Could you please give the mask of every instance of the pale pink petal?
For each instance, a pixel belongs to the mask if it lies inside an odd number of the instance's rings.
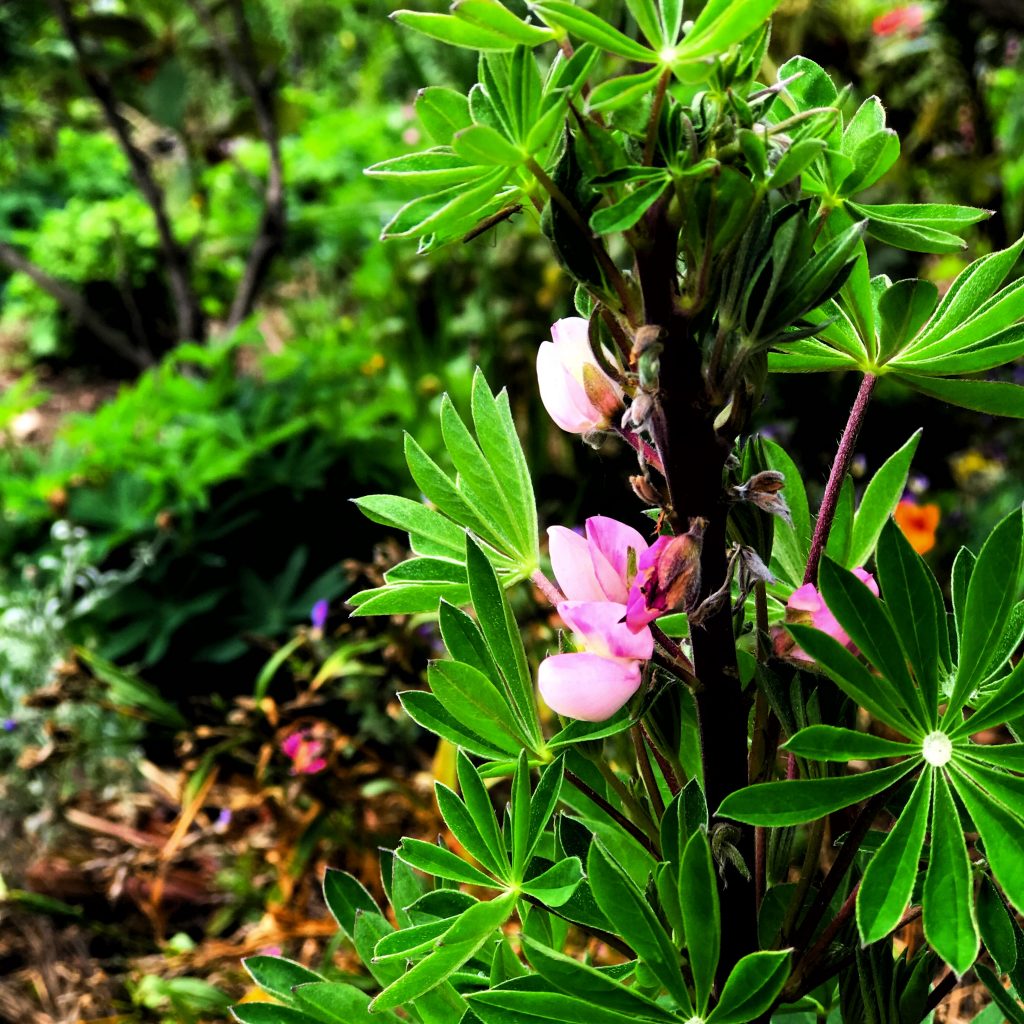
[[[879,597],[879,588],[874,576],[862,567],[859,567],[852,570],[854,575],[863,583],[865,584],[875,597]]]
[[[612,518],[595,515],[586,521],[586,533],[591,545],[591,552],[596,573],[608,600],[622,602],[627,600],[630,582],[627,578],[629,559],[628,552],[631,547],[635,552],[634,564],[638,564],[640,556],[648,550],[647,542],[637,530]]]
[[[552,343],[562,364],[571,370],[574,377],[581,386],[583,382],[582,365],[586,363],[596,364],[589,340],[589,325],[587,320],[580,317],[568,317],[556,321],[551,328]]]
[[[612,659],[589,653],[556,654],[541,661],[538,673],[538,683],[541,696],[547,705],[557,713],[565,717],[595,722],[607,720],[626,704],[640,686],[642,676],[640,662]]]
[[[607,599],[595,573],[588,540],[565,527],[556,526],[548,528],[549,550],[553,573],[565,597],[573,601],[602,601]]]
[[[569,367],[564,364],[552,343],[544,342],[539,347],[537,357],[538,384],[542,401],[548,413],[557,425],[568,432],[583,433],[596,429],[603,421],[602,413],[589,401],[581,381],[575,379]]]
[[[639,632],[632,631],[623,620],[626,612],[625,604],[609,602],[564,602],[558,605],[558,613],[576,636],[579,643],[592,653],[619,658],[646,660],[652,656],[654,644],[649,628]]]
[[[823,607],[823,602],[815,586],[810,583],[806,583],[792,593],[787,603],[788,608],[800,611],[816,612]]]

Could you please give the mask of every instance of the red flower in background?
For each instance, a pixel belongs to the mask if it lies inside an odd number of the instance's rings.
[[[941,516],[940,508],[934,504],[919,505],[912,500],[904,499],[899,502],[894,512],[894,520],[918,554],[924,554],[936,545],[936,532]]]
[[[926,14],[923,6],[919,4],[911,4],[887,12],[872,20],[872,30],[875,36],[889,36],[900,32],[912,35],[917,34],[922,28],[926,20]]]

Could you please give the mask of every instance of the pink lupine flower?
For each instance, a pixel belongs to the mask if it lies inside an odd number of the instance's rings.
[[[568,601],[608,601],[625,604],[628,598],[633,572],[648,546],[642,535],[635,529],[608,517],[596,516],[586,520],[584,537],[564,527],[551,527],[548,531],[550,555],[554,576]]]
[[[325,748],[324,742],[313,737],[305,730],[300,729],[291,733],[280,743],[281,752],[292,761],[291,774],[314,774],[326,769],[328,762],[324,756]]]
[[[787,602],[786,622],[808,624],[826,633],[838,642],[851,650],[856,649],[849,636],[836,619],[813,584],[807,583],[793,592]],[[854,575],[863,582],[875,596],[879,597],[879,589],[873,575],[860,567],[853,570]],[[813,662],[812,658],[795,645],[787,656],[805,662]]]
[[[654,642],[649,629],[636,635],[623,622],[625,605],[609,601],[567,601],[558,605],[558,613],[574,633],[574,638],[581,651],[550,656],[541,663],[538,675],[539,690],[546,704],[559,714],[571,718],[596,722],[610,718],[636,693],[642,682],[643,663],[653,655]]]
[[[873,19],[872,24],[872,31],[877,36],[887,36],[902,32],[913,35],[918,33],[923,26],[926,20],[924,7],[919,4],[910,4],[889,11]]]
[[[568,432],[581,433],[607,429],[612,419],[623,406],[623,390],[597,363],[590,346],[588,321],[579,317],[569,317],[557,321],[551,328],[553,342],[543,342],[538,349],[537,368],[540,393],[544,406],[557,425]]]

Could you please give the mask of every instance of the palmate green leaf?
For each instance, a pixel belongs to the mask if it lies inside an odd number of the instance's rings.
[[[556,760],[546,767],[542,773],[538,784],[531,797],[530,810],[525,856],[527,863],[534,854],[545,829],[551,820],[560,798],[564,775],[564,756],[559,756]]]
[[[999,978],[990,968],[983,964],[977,964],[974,971],[992,995],[994,1002],[1010,1024],[1024,1024],[1024,1009],[1002,985]]]
[[[597,112],[612,112],[623,108],[651,94],[656,85],[661,72],[656,66],[648,70],[628,75],[618,76],[605,81],[596,86],[587,98],[587,106],[589,110]]]
[[[484,836],[467,807],[452,790],[439,781],[435,781],[435,797],[446,824],[459,844],[476,860],[498,878],[507,881],[509,877],[508,866]],[[488,806],[488,814],[493,822],[494,817]],[[486,829],[487,825],[485,820],[481,828]]]
[[[914,671],[931,726],[936,726],[939,692],[939,672],[946,659],[940,643],[940,635],[946,632],[946,615],[938,585],[924,561],[914,550],[891,518],[886,523],[880,537],[876,559],[876,569],[886,605],[894,622],[899,641]]]
[[[825,555],[840,565],[846,565],[852,540],[855,513],[854,504],[854,488],[852,478],[848,476],[842,482],[831,529],[826,542]]]
[[[857,894],[856,911],[857,924],[862,943],[866,945],[880,940],[890,933],[900,921],[913,892],[929,817],[934,772],[927,770],[922,773],[896,823],[869,863]]]
[[[434,947],[434,940],[448,930],[459,915],[457,914],[447,919],[434,919],[423,924],[404,927],[400,930],[388,932],[377,944],[374,950],[374,962],[378,964],[397,959],[404,966],[406,961],[418,960],[429,954]],[[478,901],[473,900],[471,905],[475,905]]]
[[[514,909],[515,893],[507,892],[490,901],[479,903],[462,914],[446,933],[437,940],[438,948],[385,988],[371,1003],[371,1012],[395,1008],[416,999],[440,985],[480,950],[508,919]]]
[[[517,40],[505,33],[472,21],[443,14],[425,13],[407,10],[400,10],[392,13],[390,17],[404,26],[450,45],[482,51],[495,50],[512,50],[517,44]]]
[[[708,0],[681,44],[676,47],[676,56],[671,62],[674,71],[683,65],[718,54],[755,32],[770,16],[781,0],[743,0],[742,4],[731,0]]]
[[[904,743],[845,728],[827,725],[811,725],[800,730],[783,745],[783,749],[800,757],[833,762],[909,756],[920,753],[919,745]]]
[[[657,1003],[636,991],[617,982],[607,974],[562,953],[551,949],[525,934],[522,938],[523,949],[531,965],[543,979],[555,988],[569,995],[585,992],[594,1004],[639,1019],[656,1021],[662,1024],[671,1024],[678,1019]]]
[[[447,711],[435,695],[417,690],[407,690],[398,694],[402,707],[410,718],[425,729],[478,756],[492,760],[502,760],[516,755],[520,747],[518,742],[509,738],[497,746],[480,736],[471,728]]]
[[[790,951],[758,951],[740,959],[726,980],[717,1004],[707,1019],[707,1024],[745,1024],[760,1017],[772,1006],[788,980],[790,971]]]
[[[267,993],[283,1000],[289,1005],[294,1005],[292,990],[295,986],[324,980],[320,975],[291,960],[282,957],[268,956],[253,956],[242,959],[243,966],[255,982]]]
[[[468,98],[461,93],[449,88],[438,86],[429,86],[420,90],[415,101],[415,109],[422,125],[430,137],[440,146],[448,146],[456,132],[472,124]],[[384,161],[385,166],[391,161]],[[375,168],[383,166],[379,164]]]
[[[1013,669],[990,695],[979,703],[974,714],[962,722],[951,718],[949,724],[953,726],[949,733],[950,737],[955,740],[986,730],[1013,720],[1024,713],[1024,658],[1015,665]],[[1013,750],[1017,745],[1007,745],[996,748],[1002,751]]]
[[[844,128],[840,149],[841,154],[849,158],[852,166],[849,173],[838,184],[842,185],[842,195],[847,196],[873,185],[895,163],[900,151],[899,139],[895,131],[887,128],[884,108],[877,96],[872,96],[864,101]]]
[[[614,860],[600,841],[595,839],[591,846],[587,866],[587,876],[598,906],[608,919],[615,922],[616,930],[637,954],[651,972],[666,989],[685,1014],[692,1015],[692,1003],[680,970],[678,952],[645,898],[619,864]]]
[[[540,26],[523,22],[496,0],[455,0],[451,7],[452,13],[458,17],[483,27],[506,37],[521,46],[530,47],[542,44],[554,38],[554,33]]]
[[[385,1024],[400,1024],[400,1018],[389,1011],[371,1014],[368,1009],[371,997],[354,986],[346,983],[321,981],[321,982],[302,984],[293,991],[297,1006],[325,1024],[374,1024],[379,1021]]]
[[[503,684],[501,674],[490,653],[478,624],[470,615],[449,603],[442,601],[439,608],[438,622],[443,642],[452,660],[471,665],[486,676],[496,689],[502,690]]]
[[[482,174],[468,175],[464,182],[412,200],[400,208],[382,230],[382,240],[434,235],[445,241],[460,237],[479,221],[507,202],[511,202],[518,189],[514,189],[507,195],[502,195],[502,188],[511,173],[507,167],[484,169]]]
[[[633,40],[610,25],[597,15],[564,0],[536,0],[531,6],[532,10],[548,25],[566,30],[577,37],[606,51],[636,62],[658,64],[658,56],[655,51]]]
[[[380,914],[379,908],[373,898],[362,884],[351,875],[346,872],[328,868],[324,876],[323,887],[324,898],[328,908],[345,936],[353,940],[357,918],[361,914]]]
[[[472,601],[485,640],[495,663],[500,666],[521,724],[535,749],[540,749],[542,741],[535,700],[533,683],[527,662],[521,634],[501,586],[484,552],[472,538],[466,537],[466,560]]]
[[[707,835],[703,830],[698,830],[687,843],[680,866],[678,892],[686,939],[686,945],[695,987],[696,1008],[698,1015],[705,1016],[719,962],[720,948],[720,932],[718,883]]]
[[[554,1024],[632,1024],[637,1018],[591,1001],[560,992],[536,991],[503,987],[472,994],[468,1000],[475,1013],[486,1024],[538,1024],[545,1021]]]
[[[1024,531],[1021,512],[1018,508],[999,523],[986,541],[974,566],[967,592],[963,626],[958,645],[959,659],[955,685],[946,718],[950,719],[955,707],[957,715],[965,698],[980,681],[989,662],[993,647],[998,643],[1011,610],[1018,599],[1022,556],[1024,552]]]
[[[472,729],[493,745],[503,745],[508,741],[521,744],[528,742],[528,729],[520,720],[511,694],[506,695],[494,687],[490,679],[473,667],[452,661],[436,661],[429,666],[427,677],[431,690],[445,709],[458,720],[472,723]]]
[[[579,857],[570,857],[559,861],[540,874],[533,877],[521,885],[521,891],[538,899],[546,906],[554,908],[562,907],[572,896],[583,880],[582,864]]]
[[[477,770],[464,752],[460,750],[457,754],[456,763],[456,772],[464,803],[481,838],[503,874],[510,872],[511,864],[505,844],[501,834],[490,797]]]
[[[908,358],[902,362],[906,369],[920,374],[939,375],[974,373],[1000,366],[1014,361],[1024,354],[1024,325],[1018,324],[972,345],[929,358],[926,351],[919,360]]]
[[[971,966],[978,955],[979,937],[975,918],[970,864],[957,810],[944,775],[936,771],[931,816],[929,858],[923,893],[923,921],[925,936],[929,944],[956,973],[962,976]]]
[[[1019,853],[1024,846],[1024,825],[1019,816],[983,790],[973,777],[977,766],[958,765],[954,763],[950,772],[951,781],[983,840],[987,859],[993,875],[1011,904],[1019,911],[1024,907],[1024,860]]]
[[[824,557],[819,568],[819,588],[826,605],[869,661],[882,672],[904,709],[924,731],[932,726],[935,716],[935,709],[926,705],[922,691],[915,684],[908,670],[901,642],[887,609],[856,576]]]
[[[421,583],[395,583],[389,586],[367,590],[353,596],[350,602],[353,616],[387,615],[429,613],[436,611],[439,602],[443,600],[464,604],[469,600],[468,586],[449,582],[425,582]]]
[[[488,173],[489,168],[468,161],[445,145],[437,148],[392,158],[373,165],[364,171],[369,176],[413,185],[423,191],[441,190],[455,185],[464,186],[469,181],[476,180]],[[464,102],[466,98],[459,96]]]
[[[499,887],[493,879],[449,850],[431,843],[405,837],[396,852],[398,857],[406,864],[436,877],[466,884],[486,886],[494,888]]]
[[[634,226],[648,209],[656,202],[666,189],[669,181],[663,176],[662,179],[648,182],[637,187],[612,206],[600,208],[591,216],[590,226],[598,235],[628,230]]]
[[[527,861],[526,853],[530,829],[530,770],[528,756],[526,750],[521,750],[513,776],[506,828],[511,827],[512,866],[515,879],[523,879]]]
[[[884,362],[903,349],[916,334],[934,311],[938,302],[938,289],[932,282],[916,279],[906,279],[895,282],[881,294],[878,301],[879,338],[879,359]]]
[[[658,8],[654,0],[626,0],[627,6],[634,20],[649,43],[656,48],[671,45],[675,40],[666,37],[665,31],[659,13]]]
[[[1003,899],[990,879],[983,874],[977,892],[977,917],[982,941],[986,949],[995,961],[1001,973],[1008,973],[1014,970],[1017,962],[1017,927]]]
[[[777,826],[802,824],[860,802],[892,786],[915,768],[915,761],[906,761],[892,766],[855,775],[830,778],[762,783],[739,790],[726,797],[716,815],[752,825]]]
[[[462,561],[465,547],[465,533],[455,523],[419,502],[393,495],[369,495],[353,500],[362,513],[374,522],[408,532],[414,550],[423,555],[436,555]]]
[[[855,517],[850,547],[845,563],[848,568],[863,566],[873,552],[884,525],[888,521],[902,496],[909,473],[910,465],[922,433],[919,428],[904,445],[888,458],[874,475],[866,487]]]
[[[317,1018],[305,1012],[287,1006],[254,1002],[234,1005],[230,1008],[234,1017],[243,1024],[319,1024]]]
[[[930,397],[978,412],[1019,419],[1024,418],[1024,387],[1012,383],[936,378],[907,373],[893,373],[893,378]]]
[[[822,139],[803,139],[793,143],[783,154],[774,168],[768,182],[769,188],[780,189],[797,178],[819,158],[828,145]]]
[[[506,167],[516,167],[525,161],[526,155],[512,144],[499,132],[485,124],[475,124],[457,132],[453,138],[452,145],[456,153],[472,165],[500,165]]]
[[[810,626],[788,625],[788,630],[801,648],[825,669],[829,675],[854,702],[868,711],[874,717],[885,722],[901,733],[913,739],[922,739],[925,732],[896,699],[891,686],[884,680],[871,674],[861,661],[844,646],[827,634]]]
[[[848,202],[847,206],[860,216],[869,219],[869,233],[884,242],[914,251],[942,253],[964,248],[965,244],[957,232],[990,216],[991,211],[970,207],[941,204],[897,204],[871,205]]]
[[[808,555],[811,536],[810,514],[808,501],[800,472],[788,454],[777,443],[765,438],[762,442],[769,467],[783,474],[786,480],[783,491],[790,510],[792,527],[778,519],[774,524],[774,543],[772,549],[772,563],[786,580],[795,587],[801,584]]]

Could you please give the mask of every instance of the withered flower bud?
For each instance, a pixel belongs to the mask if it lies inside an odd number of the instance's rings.
[[[687,533],[674,537],[661,537],[639,558],[637,575],[633,583],[627,604],[626,623],[635,633],[661,615],[676,611],[691,611],[695,606],[700,592],[701,576],[700,562],[704,529],[708,523],[704,518],[697,517],[690,519],[690,528]]]
[[[647,477],[640,475],[634,475],[629,477],[629,481],[634,493],[639,499],[647,504],[655,506],[662,504],[662,498],[658,491]]]
[[[765,470],[756,474],[743,484],[734,486],[732,490],[738,500],[751,502],[763,511],[778,517],[792,527],[792,519],[788,505],[781,493],[785,480],[784,474],[774,470]]]

